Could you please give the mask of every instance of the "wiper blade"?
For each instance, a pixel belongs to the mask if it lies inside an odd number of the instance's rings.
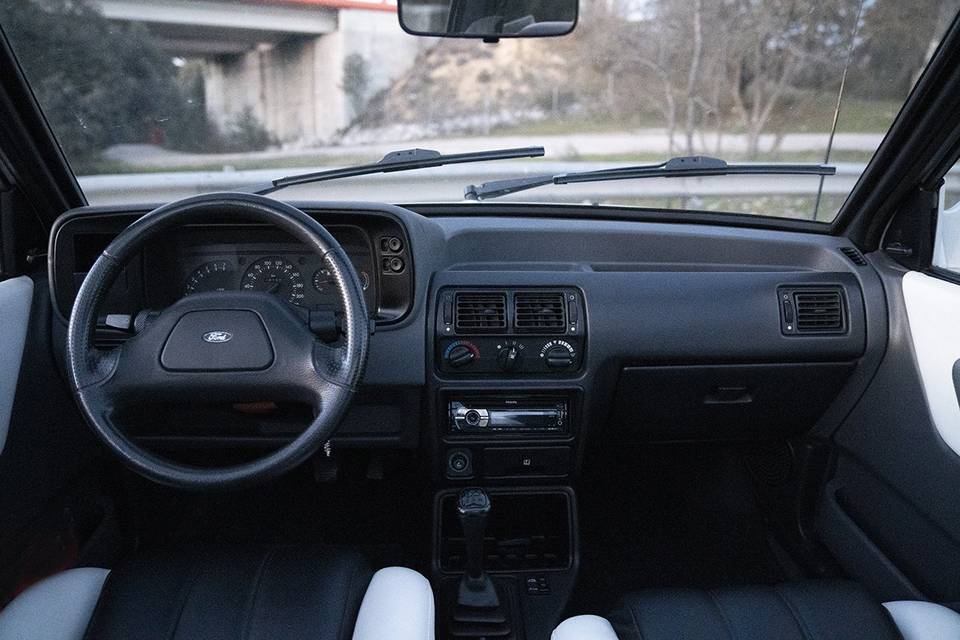
[[[544,156],[544,147],[523,147],[515,148],[443,155],[437,151],[424,149],[412,149],[389,152],[379,161],[375,163],[290,176],[277,179],[266,185],[253,188],[250,192],[255,194],[264,195],[289,186],[326,181],[372,174],[404,171],[442,166],[446,165]]]
[[[551,175],[539,175],[493,181],[465,187],[465,199],[480,200],[500,197],[517,192],[552,184],[565,184],[648,178],[674,178],[731,175],[835,175],[837,167],[819,164],[729,164],[721,159],[705,156],[677,157],[660,164],[635,166]]]

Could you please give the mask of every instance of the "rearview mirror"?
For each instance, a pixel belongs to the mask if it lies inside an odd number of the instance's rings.
[[[500,38],[561,36],[571,32],[576,24],[578,13],[578,0],[398,0],[398,13],[401,26],[406,32],[420,36],[480,38],[487,40],[496,40]]]

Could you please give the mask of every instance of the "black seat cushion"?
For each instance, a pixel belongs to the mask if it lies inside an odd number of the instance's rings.
[[[371,571],[362,557],[356,553],[327,547],[290,546],[258,549],[206,549],[155,553],[135,558],[109,575],[85,636],[89,640],[139,639],[269,640],[348,640],[351,636],[360,604],[371,577]]]
[[[809,581],[775,586],[736,587],[711,590],[677,589],[644,590],[627,596],[609,618],[621,640],[901,640],[900,634],[886,610],[861,587],[853,582]]]

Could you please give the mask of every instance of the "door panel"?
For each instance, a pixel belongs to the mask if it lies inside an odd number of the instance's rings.
[[[12,413],[29,321],[33,292],[33,283],[29,278],[22,276],[0,282],[0,455],[3,451]]]
[[[958,404],[953,383],[953,365],[960,356],[960,324],[954,304],[960,303],[960,287],[945,291],[928,276],[907,271],[881,253],[868,256],[883,281],[888,303],[889,329],[887,351],[868,389],[834,435],[838,455],[834,474],[824,493],[817,521],[822,540],[851,576],[864,582],[881,600],[925,597],[945,603],[960,603],[960,455],[945,440],[949,436],[957,446],[957,424],[949,421]]]
[[[111,506],[100,492],[100,448],[78,412],[61,370],[54,364],[52,345],[52,308],[46,278],[38,275],[25,283],[7,286],[32,291],[32,302],[27,304],[28,318],[25,326],[26,334],[18,367],[6,362],[6,353],[0,353],[0,373],[18,372],[12,403],[3,406],[9,417],[5,446],[0,457],[0,607],[27,584],[76,562],[83,550],[81,545],[100,524]],[[4,300],[0,298],[0,331],[6,335],[11,311]]]
[[[912,271],[905,274],[902,280],[903,295],[914,349],[918,364],[927,404],[934,424],[942,438],[953,451],[960,454],[960,403],[954,374],[960,361],[960,286],[951,282],[917,272]]]

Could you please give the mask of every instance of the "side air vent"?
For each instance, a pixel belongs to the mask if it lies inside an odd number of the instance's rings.
[[[782,287],[777,289],[780,303],[781,331],[788,335],[833,335],[845,333],[847,329],[846,304],[843,288],[837,286],[817,288],[811,287]]]
[[[842,334],[847,330],[846,307],[843,290],[839,287],[814,288],[810,287],[798,287],[794,288],[778,288],[780,303],[781,329],[784,334],[821,335]]]
[[[519,333],[561,334],[565,332],[566,328],[565,306],[563,293],[557,292],[517,292],[515,296],[514,313],[514,329]]]
[[[472,332],[476,333],[506,331],[506,295],[502,293],[460,292],[455,295],[455,327],[458,332]]]
[[[797,291],[794,295],[797,312],[797,333],[839,333],[844,331],[844,319],[842,298],[839,291],[819,291],[801,292]]]
[[[868,263],[859,250],[854,247],[843,247],[839,250],[852,262],[858,266],[867,266]]]

